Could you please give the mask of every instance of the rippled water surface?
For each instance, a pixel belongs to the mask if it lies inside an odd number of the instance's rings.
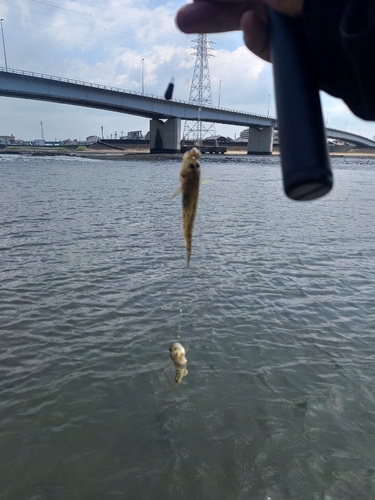
[[[170,198],[178,183],[179,161],[145,162],[98,161],[73,158],[36,158],[0,156],[0,499],[147,499],[354,500],[375,498],[375,167],[373,160],[335,158],[335,188],[329,196],[314,202],[292,202],[283,196],[278,158],[203,159],[202,172],[212,182],[202,186],[194,234],[191,267],[187,268],[182,234],[180,200]],[[167,347],[178,338],[187,348],[189,374],[175,391],[169,390],[175,371]]]

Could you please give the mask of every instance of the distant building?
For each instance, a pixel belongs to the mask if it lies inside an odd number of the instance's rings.
[[[274,129],[273,140],[273,144],[275,145],[279,145],[279,131],[276,129]]]
[[[239,140],[238,138],[237,141],[237,142],[244,141],[248,141],[249,137],[249,128],[247,128],[240,132]],[[278,145],[279,143],[278,130],[276,129],[274,129],[273,140],[273,144]]]
[[[88,136],[86,139],[86,145],[89,146],[96,143],[100,141],[100,137],[96,135],[91,135],[93,136]]]
[[[76,139],[70,140],[72,139],[65,139],[67,140],[63,140],[62,143],[63,144],[78,144],[78,140]]]
[[[35,146],[45,146],[45,140],[40,139],[32,141],[32,144]]]
[[[229,137],[227,137],[219,135],[215,135],[213,136],[207,137],[203,140],[215,140],[219,143],[217,144],[225,144],[229,142],[232,142],[232,139]]]
[[[6,145],[10,145],[14,144],[15,140],[15,136],[13,134],[9,136],[1,136],[0,134],[0,144]]]
[[[240,134],[239,138],[244,140],[248,140],[249,138],[249,128],[248,128],[244,129],[244,130],[240,132]]]
[[[144,139],[143,135],[141,130],[137,130],[139,131],[131,131],[127,133],[126,139],[130,140],[141,139],[141,140]]]
[[[248,140],[249,139],[239,137],[235,139],[232,142],[235,144],[239,144],[244,145],[242,144],[247,144]]]

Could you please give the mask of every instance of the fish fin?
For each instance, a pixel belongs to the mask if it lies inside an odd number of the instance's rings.
[[[182,189],[180,185],[176,190],[172,196],[172,198],[174,198],[180,195],[181,193],[182,195]]]

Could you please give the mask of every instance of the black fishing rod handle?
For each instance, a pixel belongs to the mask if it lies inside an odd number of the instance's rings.
[[[301,19],[283,15],[269,7],[268,12],[268,20],[270,37],[271,59],[273,69],[277,114],[277,125],[279,137],[284,188],[286,195],[293,200],[312,200],[323,196],[329,192],[333,185],[333,179],[328,152],[317,79],[313,69]]]

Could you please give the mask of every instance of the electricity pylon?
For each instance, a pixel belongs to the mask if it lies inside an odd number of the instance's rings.
[[[212,105],[212,100],[210,78],[208,62],[208,58],[211,50],[206,34],[199,34],[198,39],[192,40],[198,44],[194,46],[196,58],[192,82],[190,91],[189,102],[200,106],[205,105]],[[193,140],[200,144],[204,137],[215,135],[215,124],[203,124],[199,116],[198,111],[197,121],[193,122],[185,121],[183,138]]]

